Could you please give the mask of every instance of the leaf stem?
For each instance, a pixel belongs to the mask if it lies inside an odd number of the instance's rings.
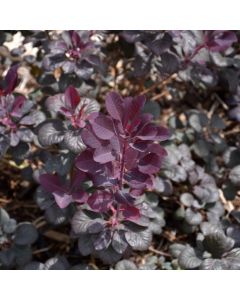
[[[125,137],[123,143],[123,148],[121,157],[120,166],[120,176],[119,189],[121,190],[123,186],[123,181],[124,171],[125,161],[125,157],[127,142]]]
[[[190,56],[186,56],[185,59],[185,63],[187,63],[191,61],[198,53],[202,48],[205,48],[205,43],[203,43],[196,47],[192,54]]]

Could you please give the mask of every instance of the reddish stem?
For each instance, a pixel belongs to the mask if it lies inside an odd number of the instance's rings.
[[[185,63],[187,63],[193,59],[199,52],[201,49],[205,47],[205,44],[200,44],[202,45],[197,46],[194,51],[190,56],[185,57]]]
[[[123,184],[123,177],[124,173],[125,159],[126,145],[127,147],[126,139],[124,139],[123,144],[123,149],[121,158],[120,167],[120,179],[119,188],[121,191]]]

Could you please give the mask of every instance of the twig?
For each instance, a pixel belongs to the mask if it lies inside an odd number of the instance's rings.
[[[151,246],[147,249],[149,249],[149,251],[154,252],[152,253],[158,254],[162,256],[169,257],[171,257],[171,255],[167,253],[156,249]]]
[[[43,216],[40,216],[40,217],[36,219],[33,223],[34,227],[35,226],[41,221],[45,220]]]
[[[67,235],[53,230],[49,230],[42,235],[46,236],[48,238],[52,239],[56,241],[61,242],[70,243],[70,237]]]
[[[227,201],[222,190],[220,188],[219,191],[219,195],[220,199],[224,206],[224,208],[229,212],[227,213],[231,213],[232,210],[234,210],[234,207],[231,201]]]
[[[227,104],[221,99],[217,93],[214,93],[215,98],[222,106],[224,110],[229,110],[229,108]]]
[[[33,255],[39,254],[45,252],[49,251],[53,246],[51,244],[51,246],[44,248],[33,251]]]
[[[6,199],[0,198],[0,202],[3,203],[10,203],[11,201],[12,200],[8,200]]]
[[[229,131],[224,133],[226,137],[227,136],[231,135],[235,135],[239,133],[240,133],[240,130],[239,130],[235,128]]]
[[[215,101],[211,107],[207,115],[210,120],[215,111],[218,107],[219,106],[219,102],[217,102]]]
[[[94,270],[99,270],[99,268],[97,267],[95,258],[92,256],[91,257],[90,261],[89,266],[92,266]]]
[[[171,75],[161,82],[157,82],[155,83],[150,87],[144,90],[143,91],[141,94],[142,95],[144,95],[158,87],[159,88],[160,88],[167,84],[177,77],[177,74],[175,73]]]
[[[152,98],[153,102],[154,101],[158,100],[165,96],[169,95],[169,92],[167,91],[163,91],[162,93],[158,94],[153,97]]]

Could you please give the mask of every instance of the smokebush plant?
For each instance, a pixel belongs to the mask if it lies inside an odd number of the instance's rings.
[[[145,101],[144,96],[122,98],[119,94],[112,92],[106,96],[106,103],[107,115],[100,113],[91,113],[88,119],[82,119],[79,123],[85,125],[80,134],[86,149],[76,157],[69,183],[62,183],[60,177],[56,174],[42,174],[39,180],[46,191],[52,193],[58,206],[64,209],[72,202],[77,204],[77,210],[71,222],[74,235],[78,238],[79,251],[83,255],[95,254],[107,263],[112,263],[118,260],[123,256],[128,254],[133,250],[145,250],[149,247],[153,233],[160,233],[163,223],[154,221],[158,216],[147,203],[138,198],[146,191],[153,188],[154,176],[158,173],[166,153],[165,149],[157,143],[168,139],[168,132],[166,128],[155,125],[151,114],[141,114]],[[83,187],[84,182],[88,182],[88,187]]]

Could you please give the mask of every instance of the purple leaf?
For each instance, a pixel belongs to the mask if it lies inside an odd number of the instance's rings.
[[[109,140],[114,136],[114,132],[113,123],[111,119],[102,115],[100,115],[92,122],[92,126],[93,130],[97,137],[104,140]]]
[[[150,176],[146,174],[141,173],[137,168],[133,169],[126,174],[125,173],[124,179],[128,182],[129,186],[133,188],[134,189],[142,189],[148,187],[149,187],[153,184]]]
[[[125,98],[124,103],[125,108],[124,111],[124,128],[129,121],[129,120],[133,120],[139,116],[140,112],[143,107],[145,103],[145,98],[144,96],[141,96],[133,98],[129,97],[130,98]]]
[[[125,219],[128,220],[136,220],[140,218],[140,213],[139,209],[133,206],[127,205],[122,205],[121,207],[122,213]]]
[[[135,142],[130,144],[130,145],[132,148],[137,150],[141,152],[145,152],[147,150],[148,146],[149,146],[147,141],[145,141],[139,140]]]
[[[101,164],[105,164],[105,163],[113,161],[115,158],[112,153],[112,149],[110,145],[103,147],[101,147],[101,146],[94,151],[94,153],[93,157],[95,161],[101,163]]]
[[[114,135],[112,139],[111,137],[110,144],[112,148],[113,152],[118,154],[121,150],[120,142],[119,137],[115,135],[115,137]]]
[[[218,30],[220,31],[210,31],[207,36],[206,39],[206,45],[210,51],[215,52],[225,51],[227,49],[234,43],[238,41],[237,37],[235,33],[231,31],[222,31]]]
[[[73,200],[72,196],[70,194],[66,193],[65,189],[62,184],[58,176],[56,175],[46,174],[42,174],[39,179],[40,183],[47,192],[52,193],[58,206],[62,209],[68,206]]]
[[[100,212],[107,212],[109,209],[109,207],[112,203],[113,202],[113,198],[112,194],[106,191],[96,191],[95,193],[90,196],[87,202],[90,207],[95,211]]]
[[[121,121],[123,116],[123,105],[122,103],[123,101],[120,95],[115,92],[111,92],[106,96],[106,100],[105,105],[106,103],[106,108],[110,116],[114,119]]]
[[[66,208],[72,201],[73,203],[73,200],[72,195],[68,194],[64,192],[58,191],[52,193],[58,206],[62,209]]]
[[[24,104],[26,100],[24,96],[20,96],[16,97],[12,107],[11,115],[15,117],[21,117],[22,115],[21,109],[22,109]]]
[[[71,118],[73,114],[73,111],[71,109],[63,107],[60,107],[60,112],[65,116],[68,118]]]
[[[84,143],[88,146],[92,148],[97,149],[99,147],[101,147],[101,143],[95,135],[91,131],[86,128],[85,127],[82,131],[81,136]]]
[[[84,178],[84,174],[80,176],[80,172],[79,171],[78,176],[76,174],[74,179],[75,181],[79,178],[80,182],[78,182],[78,187],[76,186],[76,182],[73,182],[70,189],[62,184],[59,177],[57,175],[45,174],[41,175],[39,179],[41,184],[46,191],[53,194],[53,195],[58,206],[63,209],[64,208],[68,206],[71,202],[77,202],[81,204],[86,202],[88,197],[88,196],[85,192],[78,188],[81,183],[81,180]]]
[[[126,151],[125,158],[125,165],[128,170],[129,170],[135,167],[136,166],[139,154],[139,152],[134,149],[130,148],[129,147]]]
[[[161,145],[157,144],[153,144],[149,146],[148,149],[149,152],[157,154],[158,156],[162,158],[166,156],[167,154],[167,152]]]
[[[140,171],[141,172],[145,174],[149,174],[149,175],[157,173],[159,170],[161,165],[161,161],[160,157],[156,154],[154,153],[150,153],[142,158],[139,162],[139,166],[138,167]]]
[[[131,102],[129,107],[130,111],[129,112],[129,116],[134,118],[137,114],[138,117],[138,115],[143,108],[144,105],[146,100],[145,97],[146,96],[136,96],[138,97],[134,97]]]
[[[82,171],[91,173],[96,172],[100,169],[101,169],[101,165],[93,160],[93,155],[91,151],[87,150],[86,150],[79,155],[76,160],[76,166],[78,169]]]
[[[5,80],[7,84],[7,88],[4,91],[4,92],[6,95],[12,93],[14,90],[17,84],[18,79],[17,68],[18,70],[18,65],[15,65],[9,69],[5,77]]]
[[[141,188],[133,189],[135,188],[131,188],[129,194],[130,192],[130,195],[134,197],[138,197],[144,194],[145,190],[144,188],[140,189]]]
[[[82,204],[87,202],[88,198],[88,194],[85,192],[81,190],[78,191],[74,192],[71,193],[71,195],[73,200],[78,203]]]
[[[77,169],[75,169],[72,177],[71,184],[71,189],[72,189],[76,190],[79,186],[86,178],[86,174],[83,172]]]
[[[119,191],[115,194],[115,198],[117,202],[122,204],[125,205],[132,206],[134,202],[135,199],[130,195],[127,193],[121,192],[123,191]]]
[[[76,31],[74,30],[70,30],[69,32],[69,36],[70,35],[73,46],[77,48],[83,45],[82,44],[80,37]]]
[[[157,127],[152,124],[148,124],[138,133],[137,137],[142,140],[146,141],[147,140],[155,140],[156,136],[158,132],[158,131]]]
[[[66,90],[64,96],[65,94],[65,102],[67,107],[74,111],[80,102],[80,97],[77,91],[73,86],[69,86]]]
[[[162,141],[168,140],[169,138],[169,136],[170,134],[168,129],[164,127],[160,126],[161,127],[157,127],[157,135],[156,139],[161,142]]]
[[[40,183],[46,191],[50,193],[57,192],[64,192],[64,187],[63,189],[62,184],[59,177],[57,175],[47,174],[41,174],[39,178]]]

